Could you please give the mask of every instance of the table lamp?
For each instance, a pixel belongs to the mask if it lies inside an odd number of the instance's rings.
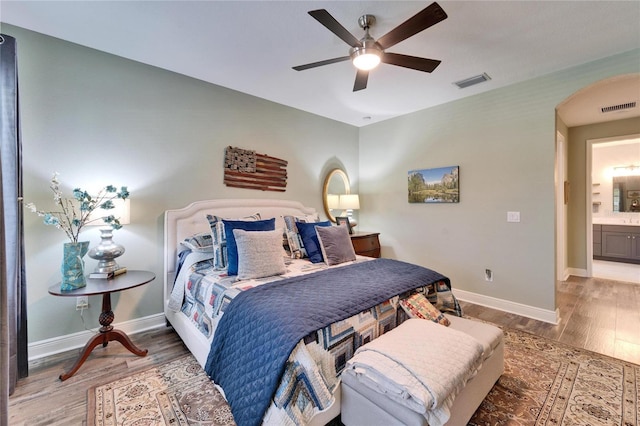
[[[359,196],[358,194],[344,194],[339,196],[339,208],[343,210],[342,216],[347,216],[352,227],[355,227],[357,224],[356,220],[352,217],[353,210],[357,210],[360,209]]]
[[[107,224],[101,220],[97,220],[92,224],[99,225],[103,225],[100,229],[101,235],[101,242],[96,246],[89,250],[88,256],[99,261],[95,272],[105,273],[114,272],[121,268],[117,263],[115,259],[120,256],[125,252],[125,248],[121,245],[116,243],[112,240],[113,232],[112,226]],[[113,200],[114,208],[106,210],[102,209],[96,209],[93,214],[98,218],[112,215],[118,219],[121,225],[125,225],[130,223],[130,199],[117,199]]]

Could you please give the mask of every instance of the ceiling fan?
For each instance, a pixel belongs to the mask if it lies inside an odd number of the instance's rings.
[[[347,30],[325,9],[309,11],[310,15],[350,46],[349,55],[293,67],[294,70],[299,71],[349,60],[358,68],[353,91],[364,90],[367,86],[369,71],[377,66],[380,62],[431,73],[442,61],[387,52],[385,50],[447,18],[447,13],[435,2],[424,9],[377,40],[373,39],[369,34],[370,27],[375,24],[375,15],[363,15],[358,19],[359,26],[365,30],[365,36],[359,40]]]

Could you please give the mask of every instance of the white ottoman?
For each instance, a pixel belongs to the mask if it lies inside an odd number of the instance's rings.
[[[497,327],[477,321],[446,315],[451,323],[450,327],[470,335],[480,342],[484,348],[482,365],[476,375],[468,381],[464,388],[457,396],[451,408],[451,417],[447,423],[448,426],[458,425],[463,426],[467,423],[503,372],[504,346],[502,338],[502,331]],[[363,385],[351,375],[343,375],[341,386],[341,422],[347,426],[390,426],[394,425],[421,426],[427,425],[427,421],[423,415],[401,405],[379,393]]]

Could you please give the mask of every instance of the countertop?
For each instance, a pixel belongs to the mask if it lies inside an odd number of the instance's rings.
[[[619,218],[603,217],[605,218],[599,217],[592,217],[592,224],[609,225],[635,226],[640,227],[640,214],[639,217],[634,219],[626,218]]]

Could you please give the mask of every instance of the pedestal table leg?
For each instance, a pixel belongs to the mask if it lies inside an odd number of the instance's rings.
[[[148,352],[147,348],[143,350],[134,345],[128,336],[123,331],[115,329],[111,325],[114,319],[114,315],[111,308],[110,293],[103,293],[102,311],[99,317],[99,323],[101,324],[100,333],[87,342],[74,366],[66,373],[59,376],[60,380],[63,381],[73,376],[86,360],[94,348],[101,343],[103,347],[107,346],[109,341],[118,341],[128,350],[138,356],[146,356]]]

